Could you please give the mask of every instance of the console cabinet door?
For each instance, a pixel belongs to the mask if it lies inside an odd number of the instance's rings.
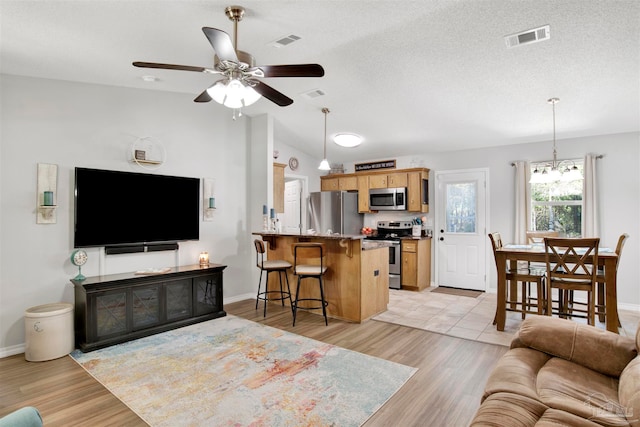
[[[146,328],[162,323],[162,317],[160,299],[160,294],[161,284],[153,284],[155,285],[135,287],[131,289],[132,323],[132,330],[137,330]]]
[[[195,315],[199,315],[221,311],[223,306],[222,299],[222,272],[218,272],[207,276],[195,278],[193,280],[195,303],[194,301],[195,311]]]
[[[88,329],[89,339],[99,340],[123,334],[128,332],[127,321],[127,313],[128,309],[127,298],[127,289],[123,290],[99,292],[92,296],[88,301],[90,317],[93,317]]]
[[[166,319],[168,322],[188,318],[192,316],[192,279],[184,279],[165,283]]]

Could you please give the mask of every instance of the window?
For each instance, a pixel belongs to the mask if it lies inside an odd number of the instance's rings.
[[[570,169],[575,164],[580,174],[580,178],[567,180],[565,173],[559,181],[545,182],[531,182],[531,230],[538,231],[545,231],[549,230],[558,231],[560,236],[567,237],[580,237],[582,224],[583,192],[583,160],[561,162],[560,170],[564,169],[568,163]],[[541,166],[531,164],[532,177],[536,168],[541,169]]]

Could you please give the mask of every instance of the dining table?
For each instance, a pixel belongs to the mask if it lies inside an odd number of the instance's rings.
[[[507,304],[507,264],[512,269],[516,269],[518,262],[524,261],[538,263],[546,263],[544,244],[529,244],[525,245],[513,244],[508,244],[495,251],[497,267],[497,295],[496,326],[498,331],[504,331],[506,318]],[[605,322],[607,330],[618,333],[617,288],[617,264],[618,254],[609,248],[598,248],[598,266],[604,267],[605,295]],[[515,289],[516,284],[512,283],[511,290]]]

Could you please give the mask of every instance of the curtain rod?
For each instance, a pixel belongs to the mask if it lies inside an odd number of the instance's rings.
[[[593,156],[597,159],[601,159],[605,156],[601,154],[599,155]],[[534,161],[532,162],[529,163],[544,163],[544,161],[539,162]],[[570,159],[566,159],[562,160],[559,160],[558,163],[560,162],[569,160]],[[516,164],[513,162],[510,163],[511,166],[515,166]]]

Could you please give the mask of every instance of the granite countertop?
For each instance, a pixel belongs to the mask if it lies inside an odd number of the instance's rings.
[[[302,234],[298,233],[283,233],[269,232],[260,231],[251,233],[255,235],[266,236],[271,236],[278,237],[276,236],[299,237],[311,237],[329,239],[341,240],[345,239],[350,240],[362,240],[367,236],[361,235],[355,235],[335,233],[330,234],[320,233],[309,234],[305,233]]]
[[[422,236],[418,237],[410,236],[405,236],[400,238],[402,240],[423,240],[432,239],[432,237],[428,236]]]

